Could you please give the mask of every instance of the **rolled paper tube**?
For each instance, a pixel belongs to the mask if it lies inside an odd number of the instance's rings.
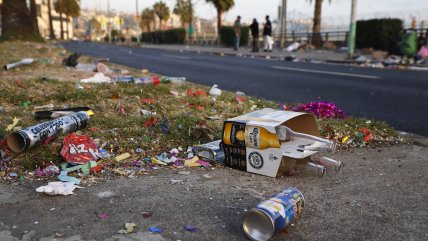
[[[72,132],[85,128],[89,119],[88,113],[81,111],[46,122],[17,131],[10,134],[6,137],[8,147],[15,153],[20,153],[25,151],[32,147],[41,143],[44,139]]]

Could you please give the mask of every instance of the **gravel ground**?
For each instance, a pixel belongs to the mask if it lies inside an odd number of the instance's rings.
[[[359,149],[340,152],[334,157],[344,161],[345,167],[342,173],[328,172],[324,178],[318,178],[308,173],[304,173],[291,177],[271,178],[238,171],[220,166],[206,170],[200,169],[189,169],[190,175],[179,175],[178,170],[166,169],[153,171],[151,174],[135,178],[112,178],[97,185],[76,189],[73,196],[49,196],[35,192],[35,188],[47,182],[42,181],[20,184],[0,185],[0,240],[153,240],[247,240],[242,228],[242,220],[245,212],[259,203],[263,197],[278,193],[286,186],[296,187],[302,191],[306,201],[302,216],[287,229],[275,236],[274,240],[428,240],[428,180],[426,172],[428,168],[428,148],[415,145],[400,145],[391,147],[372,149]],[[118,236],[117,231],[124,228],[126,222],[134,222],[137,226],[134,234]],[[150,234],[147,229],[153,225],[162,228],[162,234]],[[184,225],[192,225],[198,228],[197,233],[184,230]],[[99,213],[109,214],[107,219],[97,218]],[[153,212],[150,218],[143,218],[143,212]],[[172,179],[183,181],[175,184],[168,183]],[[203,174],[209,174],[212,178],[205,178]]]

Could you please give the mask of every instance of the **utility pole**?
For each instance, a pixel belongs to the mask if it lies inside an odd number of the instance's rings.
[[[280,41],[280,47],[281,49],[285,47],[286,40],[287,36],[286,29],[286,18],[287,4],[287,0],[282,0],[281,15],[281,24]]]
[[[352,0],[351,11],[351,20],[349,32],[348,43],[348,57],[350,60],[353,56],[355,47],[356,29],[356,16],[357,0]]]
[[[108,40],[111,45],[111,28],[110,13],[110,0],[107,0],[107,23],[108,39]]]

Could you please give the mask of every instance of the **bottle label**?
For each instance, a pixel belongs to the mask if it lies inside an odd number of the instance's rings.
[[[244,137],[245,133],[245,124],[241,123],[230,123],[231,127],[230,133],[226,133],[226,135],[230,137],[230,144],[244,147],[245,145],[245,141]]]
[[[250,147],[258,149],[260,148],[260,128],[256,127],[248,126],[246,127],[245,136],[245,143],[247,147]]]

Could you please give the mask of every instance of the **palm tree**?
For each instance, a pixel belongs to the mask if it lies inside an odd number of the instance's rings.
[[[193,19],[194,14],[194,10],[190,0],[177,0],[176,4],[174,8],[173,13],[180,16],[182,27],[185,28],[186,24],[191,23]]]
[[[43,41],[32,20],[31,14],[27,6],[26,0],[3,0],[1,7],[1,15],[2,29],[1,27],[2,34],[1,39],[6,40],[15,39],[20,40]]]
[[[149,8],[145,8],[142,12],[141,15],[141,19],[140,23],[141,29],[142,29],[146,28],[149,33],[151,30],[151,25],[154,21],[155,15],[154,10],[153,10]]]
[[[69,38],[69,21],[70,17],[74,18],[79,16],[80,14],[80,6],[76,0],[64,0],[64,6],[66,18],[67,23],[66,28],[67,26],[67,38]],[[72,25],[73,30],[74,29],[74,25]]]
[[[216,9],[217,11],[217,28],[219,36],[220,34],[220,29],[222,25],[222,14],[230,10],[234,5],[234,0],[205,0],[208,2],[212,3]]]
[[[321,47],[322,43],[322,40],[320,32],[321,30],[321,13],[323,0],[315,0],[315,7],[314,14],[313,25],[312,34],[313,32],[312,39],[312,44],[316,46],[317,47]],[[310,3],[312,3],[312,0],[310,0]],[[331,0],[328,1],[331,2]]]
[[[62,13],[63,14],[64,12],[63,1],[65,0],[56,0],[56,2],[54,2],[54,8],[56,12],[60,14],[60,38],[63,39],[64,39],[63,21]]]
[[[167,5],[161,1],[159,2],[154,4],[153,8],[156,15],[158,16],[159,20],[159,29],[161,29],[162,22],[163,20],[167,21],[169,19],[170,15],[170,11]]]
[[[33,26],[34,30],[38,33],[40,33],[38,25],[38,16],[36,4],[35,0],[30,0],[30,7],[31,19]]]
[[[52,14],[51,4],[51,0],[48,0],[48,11],[49,27],[49,33],[50,39],[54,39],[56,38],[55,35],[53,27]]]
[[[63,21],[62,14],[66,15],[67,27],[67,38],[68,36],[68,25],[69,17],[76,17],[80,15],[80,7],[76,0],[57,0],[54,4],[54,10],[60,14],[61,37],[61,39],[64,39]]]

